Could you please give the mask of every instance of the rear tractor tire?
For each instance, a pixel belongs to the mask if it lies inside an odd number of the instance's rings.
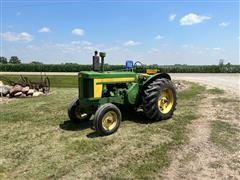
[[[94,116],[94,121],[93,121],[95,129],[97,133],[103,136],[105,135],[109,135],[115,133],[118,129],[122,120],[122,116],[120,111],[118,107],[113,104],[109,103],[106,103],[98,108]]]
[[[68,115],[71,121],[75,123],[88,121],[90,119],[91,115],[92,114],[88,114],[81,112],[81,111],[79,103],[77,99],[76,99],[69,105],[68,110]]]
[[[176,108],[177,101],[176,94],[176,90],[174,84],[170,80],[163,78],[162,79],[158,79],[152,82],[143,92],[143,109],[147,118],[151,120],[163,120],[171,118]]]

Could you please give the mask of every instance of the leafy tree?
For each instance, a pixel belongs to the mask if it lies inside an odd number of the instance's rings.
[[[2,56],[0,58],[0,64],[7,64],[8,62],[7,63],[7,58]]]
[[[21,64],[21,60],[16,56],[12,56],[9,61],[9,63],[14,64]]]
[[[37,61],[34,61],[30,62],[30,64],[44,64],[41,62]]]
[[[65,63],[65,65],[80,65],[77,63]]]

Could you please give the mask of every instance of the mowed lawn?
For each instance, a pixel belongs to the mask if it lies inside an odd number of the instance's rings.
[[[171,160],[170,152],[177,149],[181,145],[187,142],[187,125],[193,120],[197,118],[196,110],[205,88],[197,85],[192,85],[188,89],[178,93],[178,102],[177,109],[172,119],[158,122],[148,122],[141,112],[129,111],[123,111],[123,121],[117,133],[106,137],[100,137],[91,129],[92,121],[82,124],[74,124],[70,122],[67,116],[67,109],[68,105],[77,95],[77,88],[53,88],[50,95],[39,97],[13,100],[6,104],[0,104],[0,140],[1,144],[0,151],[0,179],[53,179],[58,178],[62,179],[91,178],[95,177],[102,178],[147,178],[160,177],[162,170],[170,164]]]

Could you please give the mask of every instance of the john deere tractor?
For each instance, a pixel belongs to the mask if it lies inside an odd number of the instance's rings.
[[[104,71],[104,58],[106,54],[103,52],[98,53],[96,50],[93,59],[93,64],[92,71],[81,71],[78,75],[79,96],[69,105],[68,114],[71,121],[80,122],[88,121],[92,115],[94,115],[93,122],[93,126],[99,135],[109,135],[117,131],[120,125],[122,118],[121,112],[119,108],[121,106],[132,108],[141,108],[145,115],[145,120],[157,121],[171,118],[176,106],[176,90],[174,84],[173,84],[169,75],[165,73],[159,73],[153,69],[148,69],[146,73],[135,73],[134,69],[141,67],[135,63],[134,65],[132,61],[126,61],[126,70],[121,72],[108,71]]]

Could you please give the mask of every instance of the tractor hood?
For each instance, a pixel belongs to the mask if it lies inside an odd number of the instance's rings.
[[[89,71],[82,71],[80,72],[79,73],[79,77],[90,78],[121,78],[132,77],[136,78],[136,73],[134,72],[123,72],[107,71],[103,72]]]

